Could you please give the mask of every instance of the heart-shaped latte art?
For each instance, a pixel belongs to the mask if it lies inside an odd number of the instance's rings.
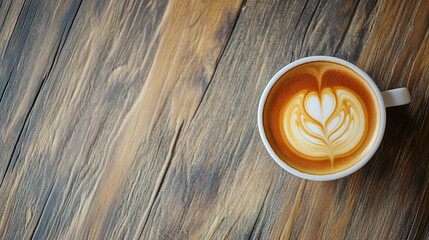
[[[322,88],[320,92],[303,90],[294,95],[285,107],[283,111],[282,120],[282,125],[284,132],[284,137],[296,151],[299,154],[308,159],[316,161],[330,159],[332,165],[335,158],[346,156],[354,151],[360,144],[363,140],[367,123],[365,109],[358,95],[349,89],[341,87],[330,88]]]

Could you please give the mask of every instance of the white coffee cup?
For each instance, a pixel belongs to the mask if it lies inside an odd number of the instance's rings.
[[[380,91],[372,79],[363,71],[353,64],[344,60],[338,58],[327,56],[312,56],[297,60],[287,65],[278,72],[274,76],[269,82],[263,92],[259,103],[258,112],[258,127],[264,145],[271,156],[283,169],[296,176],[306,179],[318,181],[326,181],[338,179],[349,175],[364,166],[372,157],[378,148],[382,140],[385,129],[386,121],[386,113],[385,108],[388,107],[408,104],[411,100],[409,92],[407,88],[399,88],[381,92]],[[280,158],[274,151],[267,138],[263,123],[263,112],[267,97],[274,84],[287,72],[293,68],[302,64],[317,61],[327,61],[341,64],[351,69],[357,73],[367,81],[375,93],[379,106],[381,117],[381,122],[375,142],[368,153],[358,162],[354,165],[342,171],[331,174],[321,175],[316,175],[302,172],[290,166],[280,159]]]

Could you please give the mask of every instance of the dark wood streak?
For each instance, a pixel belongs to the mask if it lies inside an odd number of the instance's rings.
[[[0,239],[326,239],[429,239],[429,80],[429,2],[422,0],[405,1],[365,0],[341,1],[262,1],[256,0],[240,1],[152,1],[90,1],[70,0],[52,1],[0,0]],[[405,86],[410,89],[412,101],[409,105],[387,109],[386,133],[382,143],[371,161],[358,172],[337,181],[315,182],[299,179],[282,170],[270,157],[261,142],[256,124],[256,113],[260,95],[270,78],[288,62],[310,55],[332,55],[356,64],[372,77],[381,90]]]
[[[171,160],[174,156],[175,151],[181,131],[182,131],[183,123],[182,123],[179,128],[179,129],[176,134],[172,143],[167,157],[161,170],[161,173],[158,178],[156,182],[156,185],[153,191],[150,199],[149,204],[146,209],[141,220],[140,225],[138,232],[139,239],[140,238],[141,238],[142,233],[142,229],[144,229],[146,225],[148,217],[151,212],[152,211],[155,200],[156,200],[165,178],[166,172],[167,172],[171,162]]]

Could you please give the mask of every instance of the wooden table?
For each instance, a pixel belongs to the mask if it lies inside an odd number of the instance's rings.
[[[304,239],[429,239],[429,1],[260,1],[256,0],[156,1],[2,0],[0,7],[0,239]],[[259,98],[269,79],[283,66],[296,59],[312,55],[327,55],[340,57],[354,63],[368,73],[382,90],[404,86],[410,88],[412,104],[388,109],[385,137],[377,153],[364,168],[344,179],[327,182],[306,181],[290,175],[275,163],[264,148],[257,130],[256,115]]]

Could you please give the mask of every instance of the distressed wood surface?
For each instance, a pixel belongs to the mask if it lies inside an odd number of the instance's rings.
[[[429,239],[429,1],[281,1],[236,0],[208,1],[156,1],[2,0],[0,4],[0,239],[399,239]],[[382,90],[405,86],[409,88],[412,98],[410,105],[387,109],[387,122],[385,136],[379,150],[365,167],[346,178],[328,182],[306,181],[288,174],[271,159],[260,140],[256,124],[257,103],[266,84],[277,71],[292,60],[311,55],[327,55],[340,57],[356,64],[369,74]]]

